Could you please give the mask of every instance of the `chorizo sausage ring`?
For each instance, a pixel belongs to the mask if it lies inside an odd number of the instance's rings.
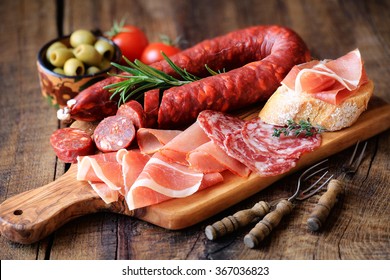
[[[198,81],[165,90],[163,93],[158,111],[158,126],[163,128],[184,126],[195,120],[199,112],[206,109],[216,110],[225,112],[235,110],[268,99],[293,66],[310,60],[310,52],[302,39],[293,31],[285,27],[274,25],[270,26],[256,26],[231,32],[225,35],[201,42],[175,55],[170,58],[174,63],[188,72],[204,78]],[[118,81],[118,77],[111,77],[86,89],[78,95],[70,108],[70,114],[74,119],[93,120],[100,119],[110,114],[115,114],[114,102],[109,100],[110,93],[102,88],[105,85]],[[166,61],[162,61],[150,65],[171,75],[176,75]],[[205,64],[215,70],[226,69],[226,72],[213,76],[206,77],[208,73]]]

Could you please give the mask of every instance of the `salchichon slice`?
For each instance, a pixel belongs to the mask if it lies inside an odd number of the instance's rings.
[[[228,155],[242,163],[261,176],[272,176],[284,173],[294,167],[302,154],[313,150],[321,145],[321,138],[319,134],[308,137],[302,135],[296,136],[285,136],[275,137],[272,135],[276,127],[262,122],[259,118],[255,118],[249,121],[244,121],[238,118],[215,111],[207,110],[200,113],[197,120],[200,126],[215,144],[225,151]]]

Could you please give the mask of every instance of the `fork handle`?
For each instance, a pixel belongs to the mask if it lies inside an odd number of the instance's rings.
[[[261,218],[269,212],[270,208],[269,204],[265,201],[261,201],[257,203],[251,208],[239,211],[232,215],[226,217],[219,221],[218,221],[211,225],[208,225],[205,230],[205,234],[209,240],[214,240],[225,235],[233,232],[240,228],[241,228],[247,225],[251,222],[256,218]]]
[[[280,222],[283,217],[291,212],[293,208],[293,204],[287,200],[281,200],[276,206],[275,210],[269,213],[259,222],[255,226],[244,238],[244,242],[247,247],[252,248],[257,247],[260,242],[271,233],[271,232]]]
[[[312,231],[318,231],[322,226],[326,220],[331,210],[334,206],[337,200],[337,196],[343,192],[344,186],[344,182],[336,179],[332,179],[329,183],[326,192],[321,196],[319,200],[307,221],[308,228]]]

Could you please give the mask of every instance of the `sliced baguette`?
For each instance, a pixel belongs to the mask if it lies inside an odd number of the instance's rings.
[[[335,131],[352,125],[357,120],[361,113],[367,109],[368,102],[373,94],[374,83],[370,80],[359,88],[357,92],[349,97],[337,106],[312,97],[308,94],[298,94],[292,91],[289,91],[287,87],[283,85],[279,87],[275,93],[270,98],[258,115],[264,122],[275,125],[284,126],[289,119],[298,122],[301,120],[309,121],[314,126],[320,126],[329,131]]]

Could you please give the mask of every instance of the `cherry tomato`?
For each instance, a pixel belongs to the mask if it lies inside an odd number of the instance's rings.
[[[162,55],[161,56],[161,51],[165,53],[168,57],[177,53],[181,51],[178,47],[161,42],[157,42],[155,43],[150,43],[144,50],[141,56],[141,61],[146,64],[150,64],[164,59]]]
[[[124,25],[117,34],[110,39],[119,47],[121,51],[123,56],[125,56],[128,60],[133,61],[136,59],[140,59],[144,49],[148,45],[148,41],[147,37],[143,31],[138,28],[134,26],[128,25]]]

